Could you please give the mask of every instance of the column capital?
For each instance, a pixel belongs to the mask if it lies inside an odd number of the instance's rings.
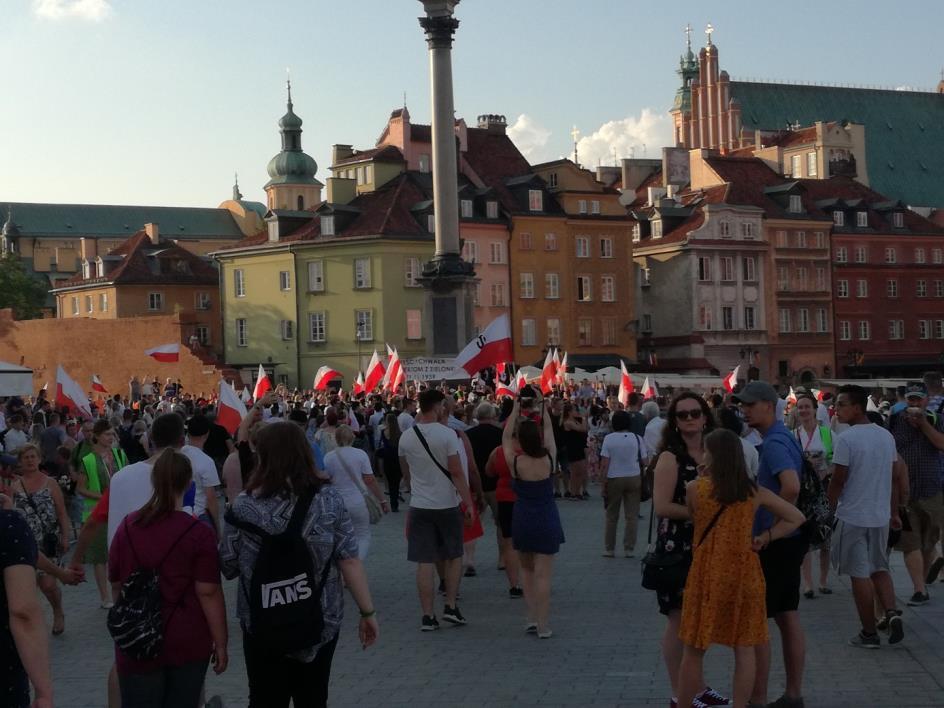
[[[453,36],[459,25],[459,20],[451,16],[441,15],[443,16],[431,16],[418,18],[419,23],[424,30],[426,34],[429,49],[452,48]]]

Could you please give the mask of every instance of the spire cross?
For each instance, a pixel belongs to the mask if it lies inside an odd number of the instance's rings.
[[[708,23],[705,30],[705,34],[707,35],[707,46],[711,46],[712,42],[711,39],[714,29],[711,23]]]
[[[578,156],[578,143],[577,143],[580,132],[576,126],[574,125],[570,134],[574,142],[574,160],[575,165],[579,165]]]
[[[288,100],[288,104],[290,108],[292,107],[291,88],[290,68],[286,68],[287,79],[286,83],[287,87]]]
[[[686,40],[688,48],[691,49],[691,40],[692,28],[689,22],[684,29],[686,36]]]

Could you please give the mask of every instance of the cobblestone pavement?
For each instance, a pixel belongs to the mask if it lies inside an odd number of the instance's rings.
[[[420,612],[415,591],[413,566],[405,560],[404,513],[389,515],[376,526],[367,567],[381,628],[379,644],[362,652],[356,637],[356,608],[350,603],[333,665],[329,701],[336,706],[592,706],[667,706],[670,693],[658,646],[664,626],[652,594],[640,588],[639,559],[602,558],[603,509],[598,496],[588,502],[560,504],[567,541],[557,559],[553,585],[552,638],[544,641],[524,634],[524,601],[509,599],[504,574],[497,571],[493,527],[489,523],[478,550],[478,577],[463,579],[460,606],[470,623],[464,627],[446,627],[435,633],[419,633]],[[800,602],[808,649],[804,684],[807,707],[874,706],[944,706],[944,585],[936,584],[929,606],[904,609],[906,639],[901,645],[874,651],[852,649],[845,641],[859,630],[847,579],[833,580],[834,595]],[[64,590],[68,624],[64,635],[50,640],[57,706],[72,708],[103,707],[105,679],[113,652],[93,584]],[[233,620],[234,582],[225,583],[231,636],[229,669],[221,678],[209,673],[206,695],[221,694],[228,708],[247,706],[246,683],[238,627]],[[733,663],[729,649],[710,649],[705,668],[708,681],[723,693],[729,690]],[[893,558],[897,593],[902,605],[912,591],[903,571],[900,553]],[[770,688],[771,701],[782,693],[783,677],[777,638]],[[645,545],[645,520],[641,520],[637,557]]]

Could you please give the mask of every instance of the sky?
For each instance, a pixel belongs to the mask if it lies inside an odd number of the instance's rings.
[[[303,148],[319,163],[318,178],[326,179],[333,143],[372,148],[392,109],[407,101],[413,122],[430,122],[427,46],[417,20],[423,6],[415,0],[2,0],[0,147],[0,205],[7,201],[214,206],[230,197],[235,171],[245,198],[263,201],[267,161],[280,150],[277,121],[285,111],[285,70],[291,70],[295,111],[304,121]],[[613,163],[615,157],[656,157],[672,135],[668,113],[680,80],[675,72],[685,45],[684,26],[690,22],[695,51],[705,43],[704,27],[711,22],[723,69],[734,79],[758,79],[934,89],[944,60],[938,37],[944,14],[942,0],[910,0],[893,4],[876,0],[794,1],[785,3],[624,0],[461,0],[453,59],[456,113],[473,126],[479,113],[505,114],[513,140],[533,163],[572,154],[571,127],[580,130],[579,159],[586,167]]]

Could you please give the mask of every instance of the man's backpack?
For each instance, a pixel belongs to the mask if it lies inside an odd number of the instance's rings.
[[[799,472],[800,478],[800,489],[796,505],[799,510],[805,515],[806,521],[801,528],[811,544],[820,545],[829,539],[832,531],[832,515],[830,511],[826,489],[812,464],[800,450],[800,454],[802,462]],[[798,450],[800,445],[795,440]]]
[[[319,644],[324,626],[321,597],[333,561],[328,557],[319,580],[316,576],[308,544],[302,533],[303,524],[314,497],[314,491],[307,493],[298,499],[285,531],[278,534],[271,534],[252,524],[236,518],[232,510],[227,511],[225,519],[232,525],[260,537],[260,547],[249,582],[250,632],[254,640],[266,650],[278,655],[284,655]]]
[[[130,658],[139,661],[153,660],[159,656],[163,648],[164,631],[182,601],[183,595],[175,605],[165,624],[162,618],[162,600],[159,577],[160,567],[184,536],[200,522],[196,520],[177,538],[154,568],[142,568],[131,540],[128,520],[126,516],[123,527],[136,567],[124,582],[118,599],[109,611],[106,622],[109,632],[120,650]]]

